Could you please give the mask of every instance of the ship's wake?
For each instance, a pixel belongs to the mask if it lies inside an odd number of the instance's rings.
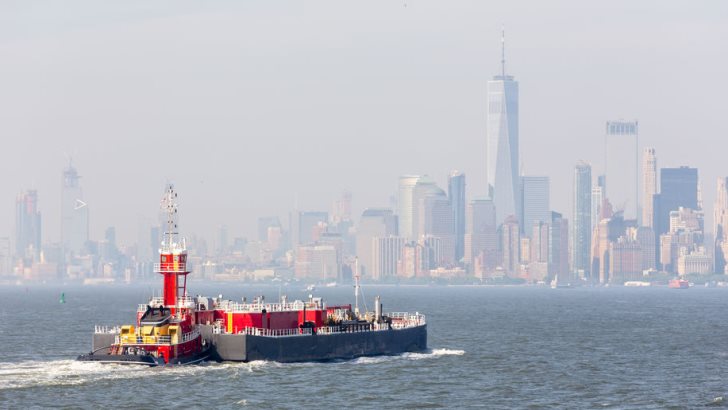
[[[433,359],[445,356],[460,356],[466,353],[464,350],[458,350],[443,348],[438,349],[429,349],[423,352],[410,352],[392,356],[384,356],[362,357],[353,360],[352,363],[359,364],[372,364],[395,361],[396,360],[414,360]]]
[[[200,365],[176,366],[167,368],[87,362],[82,362],[70,360],[32,361],[26,361],[14,363],[0,363],[0,390],[17,389],[36,387],[65,386],[81,386],[108,380],[113,380],[152,377],[156,380],[168,378],[172,379],[187,375],[196,375],[201,373],[228,369],[254,371],[266,365],[269,362],[231,363],[204,363]]]
[[[210,362],[197,365],[168,367],[168,368],[84,362],[69,359],[44,361],[38,360],[9,363],[0,363],[0,390],[20,389],[36,387],[67,386],[82,386],[109,380],[153,377],[155,380],[172,379],[187,375],[198,375],[206,372],[231,371],[231,377],[240,377],[247,373],[258,372],[270,367],[274,368],[290,366],[316,366],[315,362],[286,364],[266,361],[255,361],[247,363],[231,362],[218,363]],[[462,356],[466,351],[441,348],[415,353],[408,353],[392,356],[361,357],[353,360],[338,361],[334,363],[372,364],[396,361],[403,361],[433,359],[445,356]]]

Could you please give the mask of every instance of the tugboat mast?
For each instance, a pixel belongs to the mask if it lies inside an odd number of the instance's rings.
[[[186,266],[186,260],[187,254],[184,240],[178,242],[177,217],[177,194],[172,184],[168,184],[161,202],[161,209],[166,215],[166,225],[165,237],[161,244],[160,255],[160,263],[155,264],[155,271],[163,275],[163,302],[164,306],[170,308],[174,314],[176,313],[179,297],[186,297],[186,279],[189,272]]]
[[[355,260],[355,276],[354,274],[355,282],[355,308],[354,312],[358,319],[360,313],[359,308],[360,282],[359,284],[360,277],[359,273],[359,269],[358,256]]]

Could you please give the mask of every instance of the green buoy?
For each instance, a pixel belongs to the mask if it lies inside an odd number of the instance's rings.
[[[62,304],[66,303],[65,302],[65,294],[63,291],[61,294],[59,303]]]

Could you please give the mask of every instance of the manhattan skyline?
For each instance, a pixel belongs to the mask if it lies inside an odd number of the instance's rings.
[[[725,49],[727,33],[716,13],[688,8],[685,3],[668,3],[656,11],[645,5],[574,7],[567,13],[533,4],[524,12],[502,5],[441,6],[426,2],[390,3],[348,8],[332,3],[306,4],[285,13],[276,5],[190,6],[172,15],[155,6],[93,6],[77,17],[71,11],[45,16],[20,6],[1,13],[9,20],[0,33],[0,50],[6,62],[0,70],[4,92],[0,100],[0,130],[8,146],[2,153],[0,237],[13,234],[15,198],[22,191],[37,189],[43,220],[43,241],[60,242],[60,173],[71,155],[82,180],[84,198],[92,211],[89,237],[102,238],[106,227],[115,226],[120,243],[136,242],[139,219],[155,219],[159,187],[169,180],[185,195],[184,229],[212,238],[221,224],[233,234],[255,238],[257,216],[278,215],[283,223],[297,202],[298,209],[329,211],[331,202],[345,189],[353,192],[353,214],[356,219],[365,208],[390,207],[390,196],[396,196],[398,176],[407,174],[428,175],[445,188],[450,170],[457,169],[467,175],[467,200],[485,197],[486,82],[500,72],[500,32],[506,25],[508,72],[519,80],[521,173],[550,176],[552,208],[572,220],[573,167],[580,159],[591,163],[593,176],[602,174],[603,123],[613,119],[640,120],[640,151],[647,146],[656,148],[660,167],[699,167],[707,230],[711,230],[715,179],[726,174],[721,153],[728,151],[728,126],[722,123],[720,97],[728,87],[724,76],[728,63],[716,50]],[[711,92],[696,85],[688,78],[710,80]],[[343,34],[334,38],[325,35],[332,28]]]

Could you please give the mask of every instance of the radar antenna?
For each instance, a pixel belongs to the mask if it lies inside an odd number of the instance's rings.
[[[177,228],[178,219],[177,210],[177,194],[174,188],[173,184],[168,184],[162,199],[161,202],[161,210],[165,213],[166,223],[165,237],[163,242],[163,246],[168,252],[178,245],[176,241],[178,235]]]

